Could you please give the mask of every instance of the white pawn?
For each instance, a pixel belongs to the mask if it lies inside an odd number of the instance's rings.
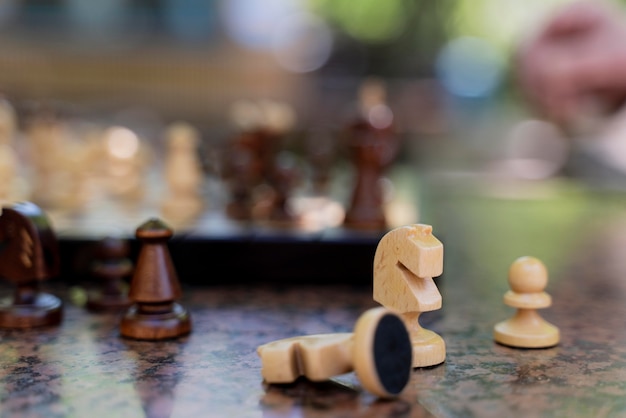
[[[508,278],[511,289],[503,296],[506,305],[518,308],[516,314],[511,318],[497,324],[494,328],[494,338],[497,343],[519,348],[542,348],[551,347],[558,344],[560,337],[558,328],[546,321],[537,313],[537,309],[545,308],[551,306],[551,297],[544,290],[548,281],[548,275],[545,265],[535,257],[521,257],[513,262],[510,268]]]
[[[14,108],[8,101],[0,99],[0,202],[5,202],[19,198],[19,193],[17,189],[19,182],[19,163],[17,155],[13,145],[16,128],[16,116]]]
[[[165,217],[173,221],[187,221],[199,215],[204,207],[201,195],[201,190],[203,179],[203,174],[200,160],[197,151],[200,140],[198,131],[192,126],[186,123],[180,122],[170,126],[167,131],[167,152],[165,164],[165,178],[168,189],[168,193],[162,205],[162,210]]]
[[[62,199],[63,194],[67,185],[68,171],[67,149],[68,143],[68,133],[66,123],[53,115],[45,113],[40,113],[28,125],[26,133],[29,143],[29,158],[32,165],[32,183],[31,200],[44,207],[49,208],[56,207]]]
[[[103,133],[103,141],[106,158],[104,164],[105,168],[106,190],[125,205],[133,206],[142,202],[146,188],[144,179],[147,162],[146,150],[137,134],[131,129],[121,126],[111,126]]]

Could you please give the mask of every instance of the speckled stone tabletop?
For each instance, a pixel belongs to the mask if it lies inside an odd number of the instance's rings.
[[[413,371],[407,388],[396,401],[381,401],[363,390],[353,373],[317,385],[303,380],[290,385],[265,385],[261,378],[256,346],[276,339],[305,334],[350,331],[360,313],[373,306],[370,287],[285,285],[281,287],[264,285],[241,287],[186,287],[182,303],[191,309],[194,333],[177,341],[143,342],[119,338],[117,316],[89,314],[69,301],[71,292],[63,286],[50,289],[66,298],[65,320],[60,327],[26,331],[0,331],[0,417],[424,417],[610,417],[626,415],[626,218],[622,201],[608,209],[543,198],[524,205],[505,201],[484,220],[484,202],[468,199],[463,205],[439,206],[444,221],[435,223],[434,234],[442,237],[446,249],[444,275],[436,280],[443,296],[443,309],[422,315],[423,324],[442,335],[447,345],[447,359],[442,365]],[[549,349],[516,349],[498,345],[492,339],[493,325],[514,313],[501,301],[507,286],[507,266],[520,255],[533,255],[543,259],[551,274],[547,290],[553,296],[553,305],[540,313],[561,329],[561,344]]]

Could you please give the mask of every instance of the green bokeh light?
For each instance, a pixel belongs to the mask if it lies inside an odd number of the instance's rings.
[[[335,22],[343,31],[362,42],[371,43],[381,43],[391,41],[403,33],[406,28],[408,11],[414,3],[410,1],[400,0],[311,0],[313,10]]]

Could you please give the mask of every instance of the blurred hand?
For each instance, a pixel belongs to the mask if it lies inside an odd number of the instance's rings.
[[[537,34],[520,47],[518,58],[518,67],[520,82],[523,92],[534,105],[549,118],[563,125],[575,125],[577,118],[584,117],[586,112],[614,110],[626,100],[626,18],[621,10],[611,4],[600,1],[571,3],[555,14]]]

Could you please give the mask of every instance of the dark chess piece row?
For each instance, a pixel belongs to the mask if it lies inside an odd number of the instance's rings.
[[[106,311],[126,309],[120,324],[120,334],[125,337],[144,340],[158,340],[174,338],[188,334],[191,330],[191,319],[186,309],[175,301],[182,296],[178,278],[167,247],[167,242],[174,232],[160,220],[152,219],[137,227],[136,234],[142,245],[127,298],[122,290],[122,279],[132,271],[132,264],[128,258],[129,250],[128,243],[122,240],[111,238],[104,239],[97,251],[93,271],[104,283],[101,290],[89,294],[87,306],[92,311]],[[29,328],[58,325],[62,321],[63,305],[59,297],[39,291],[39,283],[57,275],[59,271],[59,259],[56,237],[43,211],[33,203],[19,203],[2,209],[0,216],[0,276],[15,285],[14,296],[0,301],[0,328]]]
[[[343,138],[354,167],[354,186],[351,190],[344,223],[346,227],[353,229],[381,231],[388,227],[384,212],[383,177],[395,158],[400,143],[393,124],[393,113],[386,103],[386,88],[379,80],[368,80],[361,87],[359,94],[359,114],[343,133]],[[230,188],[231,199],[226,211],[231,218],[244,221],[255,220],[266,220],[282,223],[292,223],[297,220],[287,204],[297,180],[297,171],[281,165],[279,150],[285,133],[264,127],[256,127],[242,132],[230,141],[224,166],[224,177]],[[309,151],[314,184],[318,189],[329,177],[332,150],[325,141],[317,137]],[[270,193],[256,193],[261,188]]]
[[[261,220],[267,220],[275,222],[290,223],[294,218],[288,207],[287,202],[289,196],[297,179],[297,169],[281,164],[277,149],[282,137],[278,134],[262,127],[248,132],[244,132],[234,138],[230,145],[224,170],[224,175],[230,187],[231,199],[226,209],[227,214],[232,218],[240,221]],[[263,189],[266,193],[257,193]]]

